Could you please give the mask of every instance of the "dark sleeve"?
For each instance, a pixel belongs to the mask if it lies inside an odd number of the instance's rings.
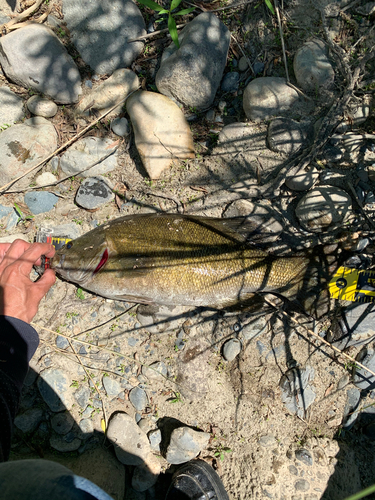
[[[14,419],[17,412],[22,386],[28,370],[28,364],[38,346],[39,340],[37,332],[29,325],[21,320],[6,316],[0,316],[0,461],[4,461],[8,459],[9,455]]]

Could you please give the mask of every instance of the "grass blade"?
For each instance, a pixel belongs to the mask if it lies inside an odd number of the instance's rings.
[[[265,3],[273,15],[275,14],[275,11],[273,6],[271,0],[265,0]]]
[[[152,0],[136,0],[140,3],[158,12],[162,11],[160,10],[165,10],[164,7],[161,6]]]
[[[182,0],[172,0],[170,8],[170,11],[172,11],[176,8],[177,8],[179,4],[180,4]]]
[[[174,19],[171,14],[169,14],[168,21],[168,26],[169,32],[173,41],[177,47],[178,48],[180,47],[178,38],[178,34],[175,20]]]
[[[185,15],[190,13],[194,11],[195,9],[195,7],[191,7],[193,8],[187,8],[177,12],[177,13],[174,14],[175,16],[180,15]]]

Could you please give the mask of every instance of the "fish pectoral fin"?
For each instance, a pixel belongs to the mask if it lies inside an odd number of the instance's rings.
[[[156,303],[153,301],[140,296],[128,294],[121,295],[119,294],[114,296],[113,295],[114,300],[120,300],[150,305],[154,305]]]

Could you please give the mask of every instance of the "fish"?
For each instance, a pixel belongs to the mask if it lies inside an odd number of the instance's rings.
[[[218,308],[223,308],[243,303],[258,293],[275,293],[291,300],[298,300],[298,296],[317,278],[311,272],[311,259],[302,255],[280,257],[270,254],[258,247],[247,243],[243,235],[235,230],[231,219],[212,218],[200,216],[158,213],[130,215],[112,220],[69,242],[56,252],[51,262],[51,267],[62,278],[98,295],[112,299],[148,304],[175,305]]]

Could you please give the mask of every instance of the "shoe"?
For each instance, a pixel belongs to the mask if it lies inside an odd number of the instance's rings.
[[[167,493],[165,500],[229,500],[228,495],[219,476],[212,467],[202,460],[197,459],[189,462],[181,466],[172,477],[172,481]]]

